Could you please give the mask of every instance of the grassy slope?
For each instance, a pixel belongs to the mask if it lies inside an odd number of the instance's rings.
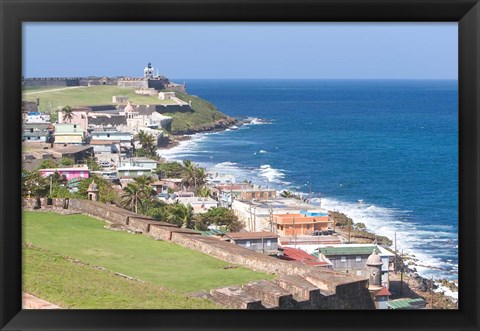
[[[64,89],[63,87],[28,90],[23,90],[23,99],[26,100],[34,101],[36,97],[40,97],[40,111],[46,111],[48,112],[56,110],[58,106],[63,107],[67,105],[72,106],[105,105],[112,104],[112,96],[119,95],[128,96],[131,103],[136,104],[174,104],[174,102],[167,100],[160,100],[155,96],[144,96],[135,94],[135,88],[126,88],[118,86],[108,85],[109,86],[99,85],[100,86],[78,87]],[[53,89],[53,91],[48,91]]]
[[[64,216],[52,213],[23,212],[23,240],[36,246],[95,265],[101,266],[111,270],[173,290],[184,293],[243,283],[258,279],[272,279],[270,275],[252,271],[243,267],[224,269],[228,263],[168,242],[154,240],[146,236],[108,230],[104,228],[105,222],[82,215],[76,215]]]
[[[191,109],[192,107],[193,112],[183,113],[165,113],[164,115],[173,117],[175,119],[172,123],[172,132],[174,133],[179,130],[184,130],[196,127],[197,126],[212,123],[225,117],[225,114],[221,113],[214,105],[198,97],[179,92],[175,92],[178,98],[186,102],[192,102]]]
[[[155,285],[130,280],[114,275],[111,271],[100,270],[82,264],[74,263],[57,254],[39,249],[23,247],[23,287],[26,292],[58,305],[63,308],[104,309],[214,309],[219,307],[207,300],[190,298],[161,288]]]

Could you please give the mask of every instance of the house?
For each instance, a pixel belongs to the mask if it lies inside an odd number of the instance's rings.
[[[229,232],[231,233],[226,233],[222,239],[242,247],[268,255],[277,255],[278,251],[278,237],[275,233],[271,232]]]
[[[50,114],[36,111],[30,111],[32,112],[28,112],[24,113],[24,115],[23,119],[24,123],[46,123],[50,124]]]
[[[159,92],[158,95],[159,99],[162,100],[168,100],[172,98],[172,97],[175,98],[175,92]]]
[[[182,197],[176,196],[175,200],[182,204],[186,205],[190,205],[193,209],[193,212],[197,214],[200,213],[204,213],[208,211],[209,209],[218,207],[218,202],[215,200],[209,197]]]
[[[40,123],[35,123],[30,122],[30,123],[23,123],[22,141],[31,142],[47,142],[47,137],[52,131],[53,133],[54,128],[52,124],[48,122]]]
[[[379,309],[389,309],[388,306],[389,296],[390,298],[391,294],[386,287],[382,287],[382,289],[374,295],[374,299],[376,308]]]
[[[291,198],[275,198],[277,199],[261,200],[245,200],[237,199],[233,201],[232,208],[235,214],[244,225],[248,231],[255,231],[262,230],[275,231],[273,216],[280,214],[292,214],[299,213],[303,211],[319,211],[318,207],[307,204],[299,200]]]
[[[389,272],[393,259],[395,255],[384,248],[380,246],[372,244],[341,244],[339,245],[330,245],[320,246],[314,255],[318,255],[318,251],[332,262],[334,270],[353,274],[364,277],[368,277],[369,276],[366,263],[368,258],[374,250],[379,256],[383,264],[381,268],[381,282],[383,287],[389,288]]]
[[[68,181],[74,180],[79,180],[89,178],[90,171],[89,170],[87,166],[78,166],[76,167],[55,168],[45,169],[41,169],[39,170],[41,174],[43,177],[47,177],[53,175],[56,171],[60,175],[65,177]]]
[[[317,216],[310,216],[306,211],[302,213],[284,214],[279,214],[273,215],[273,224],[276,231],[280,236],[296,236],[313,235],[318,232],[333,229],[333,221],[330,220],[328,213],[316,213]]]
[[[54,135],[55,139],[55,143],[74,144],[83,144],[85,136],[84,135],[84,131],[79,124],[64,123],[64,124],[57,123],[55,126],[55,131]]]
[[[216,194],[220,202],[223,207],[230,207],[235,199],[246,200],[267,200],[276,198],[276,191],[272,189],[256,187],[254,185],[242,183],[243,184],[238,184],[216,185]]]
[[[297,248],[287,247],[279,247],[279,251],[278,258],[289,261],[297,261],[309,266],[318,266],[323,267],[332,268],[332,263],[326,258],[321,256],[320,259],[318,256],[316,257],[302,250]]]
[[[129,132],[124,132],[113,130],[99,129],[101,130],[94,130],[89,133],[89,141],[90,145],[94,146],[94,151],[97,153],[116,153],[120,152],[122,147],[129,148],[133,140],[133,134]]]
[[[117,177],[121,179],[130,178],[134,178],[142,176],[152,176],[152,171],[150,168],[134,166],[123,166],[117,168]]]
[[[155,191],[159,194],[167,194],[175,192],[181,190],[181,185],[182,179],[178,179],[174,178],[175,179],[164,179],[156,181],[150,184]]]
[[[149,170],[153,172],[157,167],[158,163],[158,161],[154,160],[144,157],[133,157],[135,158],[130,158],[122,159],[120,162],[120,166],[123,167],[137,167],[146,168],[151,169]]]

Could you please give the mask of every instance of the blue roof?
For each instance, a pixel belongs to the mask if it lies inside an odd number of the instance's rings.
[[[28,115],[33,115],[31,116],[35,115],[39,115],[42,113],[38,112],[28,112]]]

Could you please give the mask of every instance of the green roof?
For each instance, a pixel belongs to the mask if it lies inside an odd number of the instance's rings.
[[[355,246],[349,247],[343,246],[345,247],[331,247],[319,248],[320,252],[326,256],[343,255],[368,255],[372,254],[373,250],[372,247],[361,247]],[[380,251],[377,246],[376,248],[375,246],[375,250],[378,255]]]
[[[412,304],[424,302],[425,301],[421,298],[418,298],[414,299],[401,299],[387,302],[387,304],[390,308],[395,309],[412,309],[417,307],[416,305],[412,305]]]
[[[218,235],[225,234],[225,231],[218,230],[212,229],[205,231],[201,231],[199,232],[203,235],[211,236],[214,235]]]

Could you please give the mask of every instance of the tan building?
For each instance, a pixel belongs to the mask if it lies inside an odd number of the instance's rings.
[[[317,231],[323,231],[329,229],[333,229],[333,221],[330,221],[328,215],[314,216],[309,216],[305,214],[295,213],[297,214],[279,214],[273,215],[273,222],[277,232],[278,236],[296,236],[313,235]]]

